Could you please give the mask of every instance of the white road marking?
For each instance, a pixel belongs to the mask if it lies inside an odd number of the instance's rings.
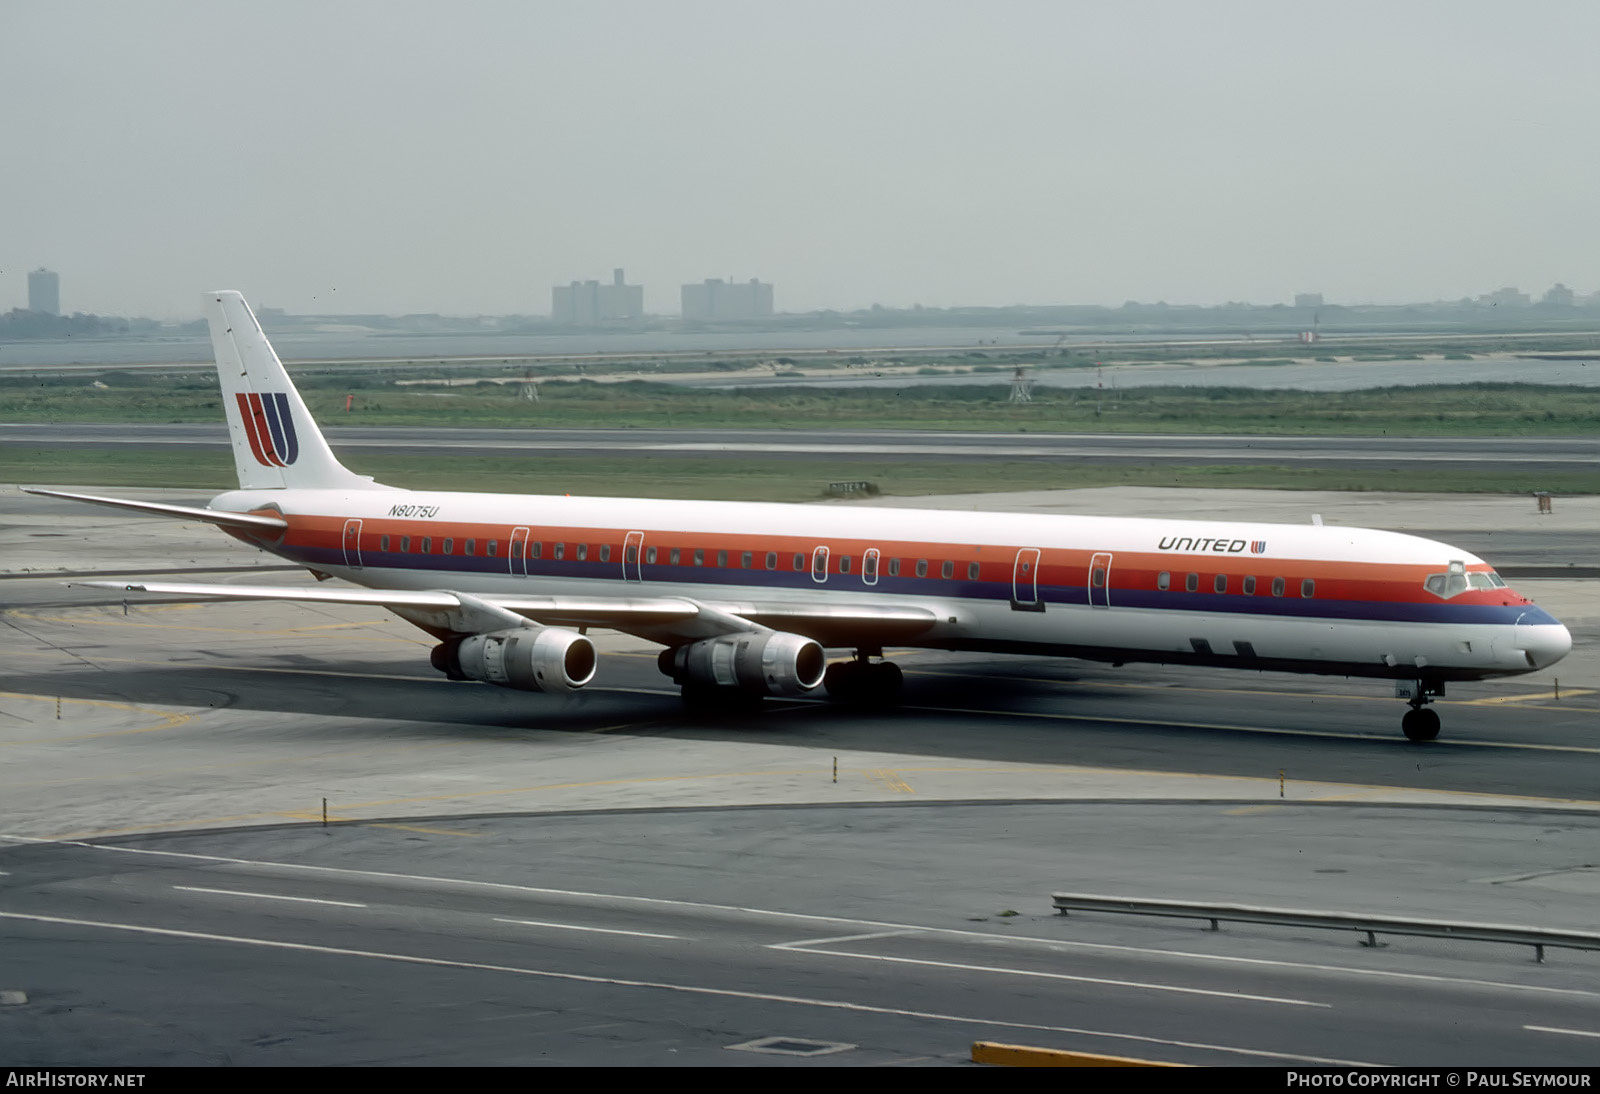
[[[224,856],[170,851],[0,834],[0,839],[26,843],[50,843],[103,851],[184,859],[248,867],[307,871],[520,892],[745,914],[797,921],[880,928],[892,931],[932,933],[983,940],[995,940],[1060,948],[1136,954],[1312,971],[1430,983],[1440,983],[1589,998],[1600,997],[1596,991],[1372,969],[1100,943],[867,920],[661,898],[526,886],[518,884],[295,863],[253,860]]]
[[[646,981],[373,951],[119,923],[0,911],[0,918],[75,927],[107,929],[167,937],[236,944],[302,952],[390,961],[398,963],[503,973],[571,982],[659,990],[693,995],[720,997],[974,1025],[1087,1036],[1329,1066],[1372,1068],[1384,1065],[1360,1061],[1317,1057],[1125,1033],[937,1013],[843,1001],[653,981]]]
[[[1131,981],[1043,971],[892,956],[854,953],[847,951],[805,949],[798,952],[873,961],[948,969],[966,972],[981,972],[1103,985],[1107,986],[1223,998],[1235,1000],[1332,1009],[1331,1004],[1221,990],[1195,988],[1155,983]]]
[[[791,942],[767,945],[765,948],[780,950],[800,949],[814,945],[828,943],[828,944],[900,936],[916,932],[909,930],[890,930],[869,933],[841,936],[834,936],[799,940]]]
[[[251,892],[174,885],[175,890],[273,900],[298,902],[345,907],[364,908],[369,905],[359,903]]]
[[[678,939],[682,936],[666,934],[565,924],[542,921],[502,918],[495,917],[495,922],[557,929],[661,939]]]
[[[1521,1028],[1526,1030],[1592,1038],[1600,1038],[1600,1032],[1533,1025],[1525,1025]]]

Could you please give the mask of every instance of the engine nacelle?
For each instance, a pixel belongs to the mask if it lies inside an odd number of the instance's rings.
[[[432,652],[432,664],[453,679],[471,679],[520,690],[556,692],[577,690],[593,680],[598,659],[591,640],[573,631],[552,627],[525,627],[474,635],[438,645]]]
[[[826,668],[825,650],[814,640],[787,632],[751,632],[722,636],[664,650],[659,657],[658,666],[677,683],[739,688],[750,694],[799,697],[820,685]]]

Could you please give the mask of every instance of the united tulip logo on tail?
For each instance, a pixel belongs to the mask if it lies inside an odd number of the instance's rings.
[[[298,443],[286,393],[270,393],[263,395],[252,393],[237,393],[236,398],[253,455],[262,466],[283,467],[294,464],[298,455]]]

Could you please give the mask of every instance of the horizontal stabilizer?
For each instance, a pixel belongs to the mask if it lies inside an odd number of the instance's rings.
[[[280,518],[244,513],[231,513],[195,507],[136,501],[24,487],[23,492],[36,495],[60,498],[119,508],[166,517],[199,521],[221,526],[260,531],[281,531],[287,529],[288,523]]]

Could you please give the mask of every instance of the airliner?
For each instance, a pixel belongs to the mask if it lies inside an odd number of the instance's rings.
[[[891,705],[901,693],[901,669],[883,656],[886,647],[1006,653],[1388,679],[1407,704],[1401,731],[1413,742],[1437,738],[1441,721],[1430,705],[1449,684],[1532,672],[1553,665],[1571,649],[1570,632],[1471,553],[1440,542],[1387,531],[1327,526],[746,503],[416,491],[385,486],[348,470],[336,459],[243,296],[218,290],[205,299],[239,485],[200,508],[33,489],[34,493],[212,524],[246,543],[306,567],[320,582],[308,587],[237,586],[173,582],[84,582],[102,588],[164,595],[382,606],[436,638],[431,664],[447,676],[529,691],[571,692],[593,681],[598,663],[589,628],[618,630],[661,646],[658,665],[694,704],[821,693],[846,703]]]

